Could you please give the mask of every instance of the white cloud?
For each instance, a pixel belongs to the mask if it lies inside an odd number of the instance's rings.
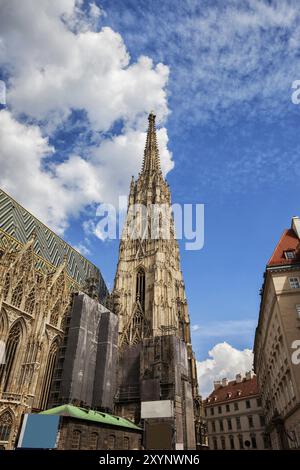
[[[52,155],[54,150],[49,144],[47,138],[43,137],[40,130],[37,126],[28,126],[20,123],[12,117],[8,111],[2,110],[0,113],[0,152],[1,170],[0,179],[1,187],[13,195],[30,210],[44,221],[55,228],[60,232],[64,230],[66,222],[66,212],[71,209],[71,201],[66,192],[59,184],[51,172],[44,171],[42,167],[44,158]]]
[[[85,109],[89,120],[94,129],[101,131],[108,131],[116,120],[124,119],[130,127],[139,125],[139,117],[154,108],[160,120],[164,119],[168,113],[165,86],[168,79],[168,68],[162,64],[154,65],[149,57],[142,56],[134,63],[130,63],[130,56],[120,35],[107,26],[98,31],[87,29],[89,17],[85,16],[86,28],[80,28],[77,34],[70,30],[70,16],[77,17],[81,14],[74,1],[46,0],[20,2],[16,0],[2,2],[0,26],[1,32],[1,45],[0,62],[4,63],[12,72],[9,82],[7,99],[15,113],[25,113],[34,119],[58,122],[65,117],[74,109]],[[63,16],[67,21],[62,21]]]
[[[234,379],[236,374],[240,373],[243,374],[253,368],[253,354],[250,349],[238,350],[226,342],[215,344],[215,346],[208,352],[209,358],[203,361],[197,362],[198,381],[201,395],[205,397],[213,391],[213,382],[223,378]]]
[[[0,0],[1,9],[0,26],[0,63],[9,74],[7,100],[9,111],[1,111],[0,158],[1,168],[0,185],[56,231],[63,233],[70,217],[79,215],[88,206],[103,202],[115,202],[118,195],[128,193],[130,176],[137,173],[141,166],[146,135],[147,115],[151,108],[155,110],[159,122],[163,123],[168,114],[166,88],[169,70],[162,62],[155,65],[149,57],[141,56],[133,63],[120,35],[107,26],[97,31],[98,20],[105,13],[93,3],[83,14],[82,1],[68,0],[45,0],[20,2],[16,0]],[[73,110],[85,110],[87,131],[92,131],[98,143],[97,147],[84,143],[84,151],[77,145],[75,154],[64,151],[64,160],[48,142],[48,138],[54,135],[57,128],[67,125]],[[166,128],[162,127],[158,132],[162,166],[165,173],[173,167],[172,157],[167,148],[168,139]],[[116,123],[119,131],[113,130]]]

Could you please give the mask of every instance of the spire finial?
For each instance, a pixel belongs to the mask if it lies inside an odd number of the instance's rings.
[[[142,173],[146,173],[150,174],[153,172],[161,172],[160,164],[159,155],[156,137],[156,133],[155,120],[156,116],[153,111],[150,111],[148,118],[149,123],[148,127],[147,136],[144,154],[144,158],[142,168]]]

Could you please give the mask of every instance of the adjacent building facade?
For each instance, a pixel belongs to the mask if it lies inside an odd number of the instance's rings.
[[[256,377],[249,371],[243,379],[239,373],[234,381],[229,381],[225,378],[221,381],[214,382],[214,390],[204,402],[207,425],[208,443],[209,449],[214,450],[269,449],[269,444],[268,437],[265,432],[265,419],[262,407],[260,394],[258,390]]]
[[[262,396],[262,402],[265,410],[267,428],[273,449],[300,448],[300,221],[299,217],[293,217],[290,229],[285,230],[276,247],[267,265],[264,277],[264,282],[261,293],[261,301],[258,325],[256,331],[254,347],[254,366]]]

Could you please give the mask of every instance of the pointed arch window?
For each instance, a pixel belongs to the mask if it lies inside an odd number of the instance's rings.
[[[141,312],[137,311],[134,316],[133,321],[133,327],[138,328],[136,327],[141,327],[143,324],[143,319],[144,321],[143,314]]]
[[[2,312],[0,312],[0,340],[4,337],[5,329],[5,321],[4,316]]]
[[[19,308],[21,304],[23,295],[23,279],[21,279],[18,283],[14,290],[12,295],[12,299],[11,303],[16,307]]]
[[[19,348],[22,336],[22,327],[19,321],[11,328],[6,345],[5,358],[5,366],[1,372],[0,383],[4,378],[4,385],[3,390],[6,391],[9,384],[11,375],[16,361]]]
[[[11,433],[13,423],[13,419],[11,414],[9,411],[5,411],[0,417],[0,441],[4,441],[4,442],[8,441]]]
[[[2,375],[3,376],[5,365],[5,344],[4,340],[6,331],[6,323],[3,312],[0,312],[0,382],[1,380]]]
[[[145,273],[144,269],[140,268],[139,269],[137,272],[136,283],[136,302],[137,300],[140,304],[143,310],[144,310],[145,304]]]
[[[56,360],[58,348],[58,343],[59,342],[55,341],[54,342],[51,346],[49,353],[46,367],[44,376],[44,380],[41,394],[40,407],[43,411],[47,406],[50,394],[51,385],[53,377]]]

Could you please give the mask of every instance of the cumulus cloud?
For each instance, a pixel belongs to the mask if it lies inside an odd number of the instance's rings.
[[[11,113],[3,109],[0,113],[0,150],[1,170],[0,181],[3,188],[13,195],[37,216],[54,227],[60,232],[64,231],[66,218],[66,211],[71,208],[71,202],[65,190],[60,186],[51,172],[47,172],[43,170],[43,160],[47,157],[53,155],[54,149],[49,144],[47,138],[42,136],[41,132],[38,126],[28,126],[21,123],[12,117]]]
[[[115,202],[117,194],[127,194],[130,175],[137,173],[142,161],[148,112],[153,108],[160,123],[164,122],[168,114],[166,87],[169,70],[163,63],[154,64],[151,58],[142,55],[133,63],[121,35],[109,27],[98,27],[104,13],[94,2],[84,9],[83,2],[74,0],[28,0],[24,2],[0,0],[1,9],[0,26],[0,63],[8,76],[7,102],[10,109],[1,112],[0,162],[4,169],[0,176],[0,185],[59,233],[63,233],[70,217],[79,215],[86,207],[102,202]],[[56,131],[68,129],[74,111],[83,111],[87,135],[89,131],[96,137],[92,142],[85,138],[81,143],[79,134],[76,150],[68,153],[66,145],[62,155],[56,149]],[[168,138],[166,128],[162,127],[157,131],[163,169],[166,174],[173,166],[172,156],[167,148]]]
[[[213,390],[213,382],[223,378],[234,379],[236,374],[240,373],[243,374],[253,368],[253,353],[250,349],[238,350],[226,342],[222,342],[215,345],[208,353],[209,358],[202,361],[197,362],[198,381],[201,395],[204,397],[208,396]]]
[[[165,86],[168,78],[168,68],[160,63],[155,66],[149,57],[142,56],[134,63],[130,63],[130,57],[122,38],[119,34],[108,27],[104,27],[99,31],[80,29],[75,33],[69,28],[69,22],[61,19],[76,15],[76,1],[47,0],[19,2],[15,0],[2,3],[0,26],[2,43],[0,59],[12,72],[10,78],[7,98],[15,113],[25,113],[29,116],[38,120],[63,119],[68,116],[73,109],[85,109],[91,125],[99,131],[105,131],[111,128],[116,120],[123,119],[132,127],[138,124],[140,115],[154,108],[160,120],[168,114]]]

